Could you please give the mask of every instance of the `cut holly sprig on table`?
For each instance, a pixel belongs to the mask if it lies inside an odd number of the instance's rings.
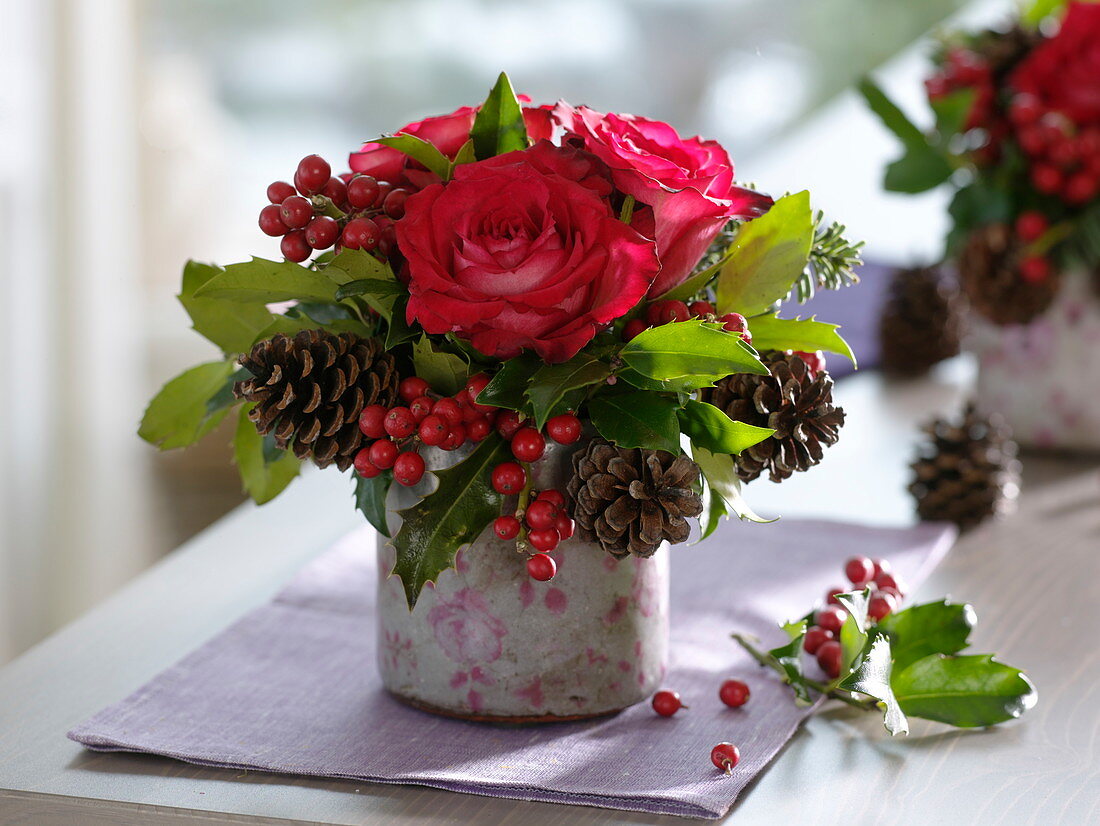
[[[771,669],[793,690],[796,703],[807,706],[824,696],[864,710],[881,710],[886,730],[894,735],[909,733],[908,717],[924,718],[963,728],[992,726],[1018,717],[1037,703],[1037,690],[1026,674],[988,654],[963,654],[977,618],[974,609],[968,604],[943,600],[899,608],[906,594],[886,561],[855,557],[846,564],[851,590],[830,589],[826,604],[795,621],[780,624],[789,636],[785,644],[765,651],[750,635],[735,633],[732,637],[760,664]]]

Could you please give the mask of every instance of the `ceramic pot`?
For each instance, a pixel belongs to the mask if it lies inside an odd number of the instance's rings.
[[[458,554],[456,569],[443,572],[434,586],[427,586],[410,612],[399,579],[383,575],[393,567],[394,550],[379,538],[378,664],[385,687],[398,698],[421,709],[470,720],[527,723],[589,718],[611,714],[649,697],[659,686],[666,672],[668,647],[669,564],[667,544],[649,559],[633,557],[617,561],[596,545],[576,537],[563,541],[552,554],[559,568],[551,582],[532,581],[526,572],[525,555],[517,553],[514,542],[500,541],[490,529]],[[548,445],[547,456],[532,467],[535,487],[564,489],[572,454],[579,446]],[[439,469],[464,458],[464,451],[451,453],[433,449],[423,452],[428,469]],[[430,491],[430,487],[392,492],[388,505],[392,510],[412,504],[412,496]]]
[[[981,410],[1000,413],[1012,428],[1015,439],[1023,446],[1044,449],[1100,451],[1100,296],[1091,278],[1085,272],[1068,272],[1052,306],[1028,325],[997,326],[980,318],[973,318],[967,346],[978,356],[979,366],[976,397]]]

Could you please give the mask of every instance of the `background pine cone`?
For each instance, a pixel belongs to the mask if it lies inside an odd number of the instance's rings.
[[[813,375],[801,357],[771,350],[760,356],[771,372],[768,376],[744,373],[735,374],[719,381],[716,386],[703,392],[703,399],[720,408],[735,420],[776,430],[775,434],[733,457],[737,473],[744,482],[752,481],[768,470],[771,481],[778,482],[790,477],[794,471],[804,471],[821,461],[824,447],[836,443],[845,418],[844,410],[832,404],[833,380],[825,370]]]
[[[1060,286],[1061,278],[1057,271],[1041,283],[1031,283],[1023,279],[1018,269],[1022,249],[1015,239],[1011,228],[1003,224],[992,224],[974,231],[967,240],[958,258],[958,266],[961,285],[972,307],[980,314],[996,324],[1027,324],[1049,307]]]
[[[341,471],[350,467],[364,440],[358,425],[359,416],[364,407],[371,404],[392,405],[397,395],[398,378],[393,358],[377,338],[362,338],[350,333],[332,334],[322,330],[307,330],[291,338],[281,333],[256,344],[248,354],[241,357],[240,364],[252,373],[253,378],[234,384],[234,395],[256,404],[248,415],[261,434],[273,433],[275,444],[281,449],[291,448],[299,459],[311,458],[320,468],[335,463]]]
[[[919,447],[917,459],[911,465],[915,478],[908,488],[916,501],[918,515],[925,521],[950,521],[965,529],[975,526],[986,518],[1013,510],[1019,489],[1020,463],[1016,457],[1017,447],[1004,423],[997,417],[982,417],[971,403],[960,421],[938,419],[923,428],[930,438]]]
[[[674,456],[666,451],[618,447],[602,439],[595,439],[573,458],[574,472],[567,485],[578,530],[584,539],[597,542],[614,557],[622,558],[632,554],[642,557],[652,556],[664,540],[674,544],[685,541],[691,528],[685,518],[697,516],[702,512],[702,500],[696,489],[700,476],[699,466],[685,455]]]
[[[924,375],[935,364],[960,353],[961,317],[959,291],[937,267],[916,267],[896,270],[892,275],[888,296],[879,320],[879,340],[883,371],[897,375],[914,376]]]

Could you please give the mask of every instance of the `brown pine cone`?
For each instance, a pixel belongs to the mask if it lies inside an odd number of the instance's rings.
[[[292,338],[282,334],[260,341],[239,361],[254,377],[234,384],[234,395],[255,403],[248,416],[261,434],[273,433],[275,444],[281,449],[290,448],[299,459],[310,459],[321,468],[334,463],[341,471],[350,467],[364,440],[358,424],[361,411],[369,404],[392,405],[397,396],[398,378],[393,357],[377,338],[361,338],[351,333],[331,334],[321,329],[300,332]]]
[[[757,479],[766,469],[772,482],[779,482],[791,476],[794,471],[805,471],[822,460],[824,447],[836,444],[845,418],[844,410],[832,404],[833,380],[825,370],[814,376],[800,356],[770,350],[760,356],[770,371],[770,376],[742,373],[729,376],[701,394],[704,400],[720,408],[733,420],[774,429],[776,434],[732,457],[739,477],[746,482]]]
[[[915,478],[908,488],[915,499],[918,514],[922,520],[954,522],[964,529],[973,527],[988,517],[1008,512],[1014,508],[1019,489],[1020,463],[1016,457],[1017,447],[1003,421],[997,416],[981,416],[971,403],[960,421],[937,419],[923,428],[930,438],[918,447],[918,456],[911,466]]]
[[[578,531],[585,539],[596,542],[614,557],[622,558],[632,554],[642,557],[652,556],[664,540],[673,544],[686,541],[690,528],[686,518],[697,516],[702,512],[702,499],[696,490],[700,477],[699,466],[685,455],[674,456],[666,451],[618,447],[597,437],[573,457],[574,472],[567,486]]]
[[[959,255],[958,266],[961,285],[971,307],[990,321],[1000,325],[1029,323],[1050,306],[1061,284],[1061,275],[1056,272],[1040,283],[1033,283],[1023,280],[1018,267],[1022,254],[1022,247],[1016,240],[1010,227],[1003,224],[992,224],[979,229],[970,235]]]
[[[917,267],[897,270],[893,273],[887,299],[879,320],[879,338],[882,368],[888,373],[904,376],[924,375],[935,364],[960,353],[961,314],[959,306],[960,300],[958,289],[935,267]]]

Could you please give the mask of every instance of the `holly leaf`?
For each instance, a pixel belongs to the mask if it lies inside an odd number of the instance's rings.
[[[680,452],[679,439],[680,430],[676,413],[678,406],[674,400],[652,392],[639,391],[606,396],[597,396],[589,401],[588,409],[593,425],[602,437],[624,448],[641,448],[667,451],[675,455]]]
[[[901,671],[917,660],[933,654],[954,654],[966,648],[969,643],[969,636],[976,622],[976,613],[971,605],[950,603],[944,600],[910,607],[887,616],[879,622],[878,628],[890,636],[895,669]]]
[[[850,670],[864,652],[869,636],[869,627],[867,611],[870,598],[870,588],[862,591],[840,594],[836,597],[848,613],[840,632],[840,640],[842,651],[842,672]]]
[[[449,180],[451,171],[451,161],[444,155],[433,144],[413,135],[401,133],[395,135],[376,138],[373,142],[396,149],[419,163],[444,180]]]
[[[685,376],[663,381],[652,379],[645,376],[630,368],[622,368],[616,373],[616,377],[637,388],[661,392],[686,393],[708,387],[713,387],[717,379],[713,376]]]
[[[708,494],[719,499],[721,504],[711,503],[712,514],[705,509],[708,521],[703,529],[706,536],[717,526],[710,522],[733,512],[740,520],[758,523],[771,523],[778,519],[765,519],[756,514],[744,499],[740,480],[736,473],[732,455],[712,452],[692,442],[692,457],[699,466],[706,481]]]
[[[688,400],[683,408],[678,411],[678,418],[682,432],[689,436],[693,444],[697,444],[713,453],[737,454],[771,436],[775,431],[769,428],[763,428],[732,420],[728,415],[714,405],[694,400]]]
[[[261,301],[249,302],[228,301],[209,297],[196,297],[196,292],[224,271],[220,267],[189,261],[184,267],[181,288],[178,299],[190,317],[195,331],[216,345],[227,355],[248,351],[257,339],[257,334],[271,322],[273,315]]]
[[[341,301],[348,298],[361,296],[368,297],[379,297],[399,295],[407,291],[397,282],[385,281],[378,279],[358,279],[343,284],[336,290],[335,299]]]
[[[1016,718],[1035,705],[1038,696],[1035,686],[1025,674],[1018,669],[999,662],[991,655],[946,656],[941,654],[933,654],[918,660],[892,677],[891,685],[901,709],[907,715],[943,722],[958,727],[985,727]]]
[[[806,626],[805,620],[801,622],[783,626],[790,639],[786,644],[770,650],[767,655],[772,658],[781,671],[783,681],[790,685],[795,694],[795,704],[804,707],[811,704],[812,700],[802,672],[802,662],[801,653]]]
[[[391,350],[398,345],[417,337],[421,331],[407,322],[407,311],[408,297],[402,296],[395,300],[387,329],[385,345],[385,350]]]
[[[765,312],[775,302],[787,296],[807,265],[814,238],[815,223],[807,191],[802,191],[779,199],[766,213],[743,224],[735,237],[717,278],[716,301],[719,313],[734,312],[750,315]]]
[[[201,364],[186,371],[168,382],[151,401],[144,413],[138,434],[141,438],[163,450],[185,447],[195,443],[216,426],[226,414],[228,407],[209,408],[210,401],[223,391],[227,381],[234,372],[235,364],[231,361],[220,361]]]
[[[392,471],[386,471],[376,476],[368,478],[355,474],[355,488],[354,495],[357,508],[374,528],[385,537],[390,538],[391,534],[387,522],[386,498],[392,482]]]
[[[475,540],[500,512],[502,497],[492,489],[490,478],[491,470],[510,455],[506,441],[492,433],[462,462],[450,468],[434,472],[439,482],[436,490],[411,507],[401,511],[402,525],[390,542],[397,554],[392,574],[400,577],[410,610],[414,607],[425,584],[436,580],[441,572],[454,566],[455,556],[463,546]]]
[[[844,355],[856,365],[856,358],[849,345],[838,333],[839,325],[817,321],[816,318],[804,319],[799,318],[789,319],[780,318],[776,315],[761,315],[753,318],[750,324],[754,347],[760,350],[791,350],[809,352],[820,350]]]
[[[462,389],[468,379],[468,365],[463,359],[451,353],[438,350],[426,335],[422,335],[418,341],[414,343],[412,354],[415,375],[425,380],[438,393],[452,397]]]
[[[537,428],[541,430],[548,418],[555,414],[560,403],[571,391],[582,390],[596,384],[604,382],[611,373],[610,367],[591,354],[581,353],[564,363],[543,365],[535,371],[526,387],[525,394],[531,405]]]
[[[245,490],[257,504],[263,504],[273,499],[287,487],[300,472],[300,462],[292,452],[275,448],[273,439],[261,435],[247,416],[253,405],[249,403],[241,406],[233,442],[234,462],[237,466]]]
[[[876,634],[867,644],[858,667],[837,685],[841,689],[866,695],[878,701],[884,713],[884,726],[891,735],[907,734],[909,730],[907,719],[891,687],[891,673],[892,667],[890,645],[887,637]]]
[[[473,140],[467,140],[458,151],[452,163],[448,178],[453,177],[454,170],[457,166],[477,161],[475,153]]]
[[[473,141],[475,155],[479,161],[512,151],[525,149],[528,145],[528,137],[522,109],[506,73],[502,72],[476,116],[470,132],[470,137]]]
[[[523,409],[526,403],[525,391],[532,376],[542,363],[534,353],[525,352],[507,361],[477,396],[476,403],[519,411]]]
[[[756,352],[738,336],[722,329],[719,325],[693,320],[667,324],[645,330],[624,346],[619,355],[627,365],[642,375],[660,381],[705,377],[712,380],[723,378],[734,373],[750,373],[768,375],[768,369],[760,360]]]
[[[887,168],[885,179],[886,189],[899,192],[916,193],[931,189],[947,180],[951,176],[953,169],[945,154],[930,143],[928,138],[885,94],[870,78],[864,78],[859,85],[859,90],[870,108],[879,118],[885,126],[899,138],[905,149],[905,154]]]
[[[335,295],[336,301],[351,297],[361,297],[373,310],[381,315],[387,322],[391,322],[397,296],[405,295],[407,291],[396,279],[388,262],[380,260],[371,253],[364,250],[342,249],[323,270],[326,276],[341,287]],[[350,286],[358,282],[370,282],[371,288],[359,293],[351,292],[347,295],[341,295],[341,291],[356,290]]]
[[[323,301],[331,303],[335,301],[336,283],[324,273],[287,261],[278,262],[254,257],[251,261],[228,265],[195,291],[194,296],[202,298],[217,298],[229,301],[252,303],[259,302],[264,304],[290,300]]]

